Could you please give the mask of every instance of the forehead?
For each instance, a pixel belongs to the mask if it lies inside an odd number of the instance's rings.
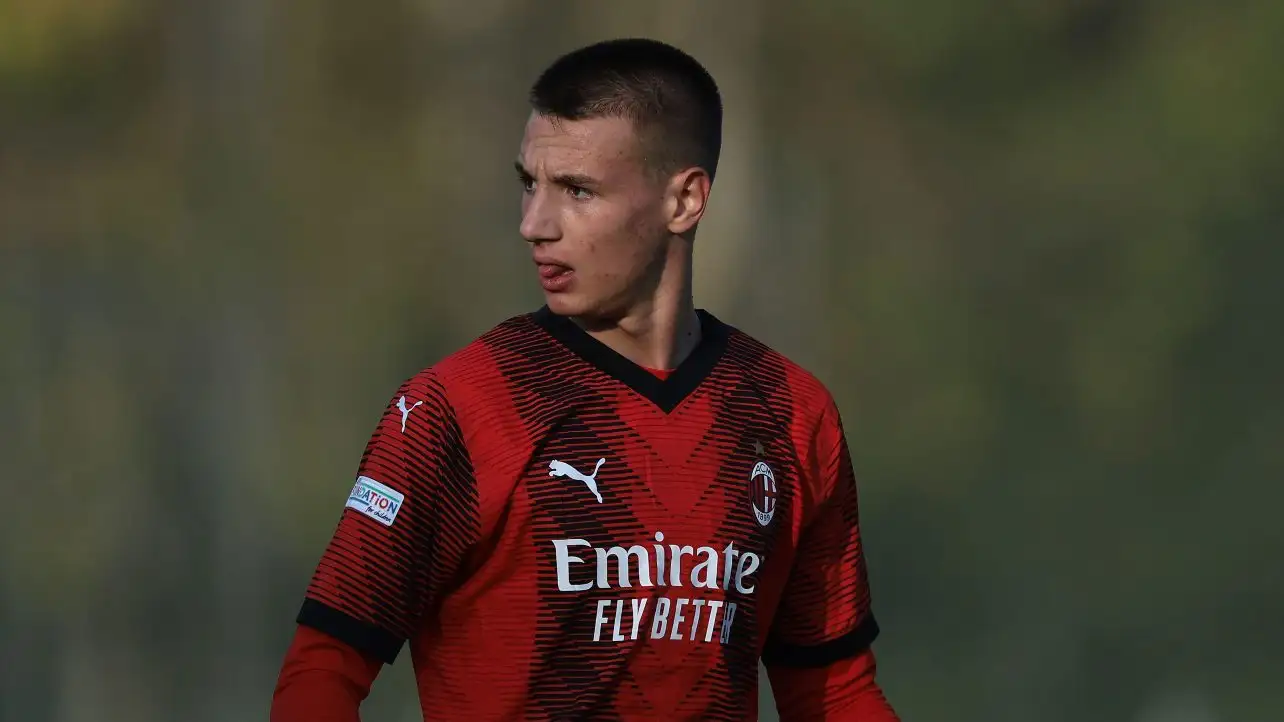
[[[608,117],[568,120],[532,113],[527,122],[519,153],[523,163],[531,172],[573,170],[604,175],[612,172],[640,169],[642,157],[640,144],[631,122],[623,118]]]

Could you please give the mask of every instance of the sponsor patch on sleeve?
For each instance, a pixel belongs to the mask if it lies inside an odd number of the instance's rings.
[[[354,509],[386,526],[392,525],[400,508],[404,502],[404,495],[369,477],[359,475],[347,501],[346,508]]]

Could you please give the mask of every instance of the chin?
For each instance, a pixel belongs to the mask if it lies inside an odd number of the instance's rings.
[[[572,293],[545,293],[545,302],[549,309],[554,313],[561,316],[578,317],[590,314],[593,306],[588,300]]]
[[[546,293],[545,298],[547,307],[555,314],[576,319],[582,322],[594,323],[609,322],[614,315],[600,301],[573,293]]]

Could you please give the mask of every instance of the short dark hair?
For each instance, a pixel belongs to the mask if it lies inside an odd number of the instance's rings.
[[[698,61],[673,46],[651,39],[627,38],[600,42],[571,52],[557,59],[539,77],[530,90],[530,105],[541,115],[572,121],[600,117],[616,117],[630,120],[644,145],[647,162],[653,169],[668,174],[696,164],[714,176],[720,155],[723,108],[716,81]]]

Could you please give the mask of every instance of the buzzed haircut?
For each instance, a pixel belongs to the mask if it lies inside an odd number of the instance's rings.
[[[643,145],[647,163],[653,170],[667,175],[692,166],[701,166],[713,177],[719,160],[722,129],[722,101],[716,82],[704,67],[690,55],[666,43],[650,39],[628,38],[600,42],[571,52],[557,59],[542,73],[531,88],[529,102],[540,115],[572,121],[595,118],[623,118],[631,121]]]

